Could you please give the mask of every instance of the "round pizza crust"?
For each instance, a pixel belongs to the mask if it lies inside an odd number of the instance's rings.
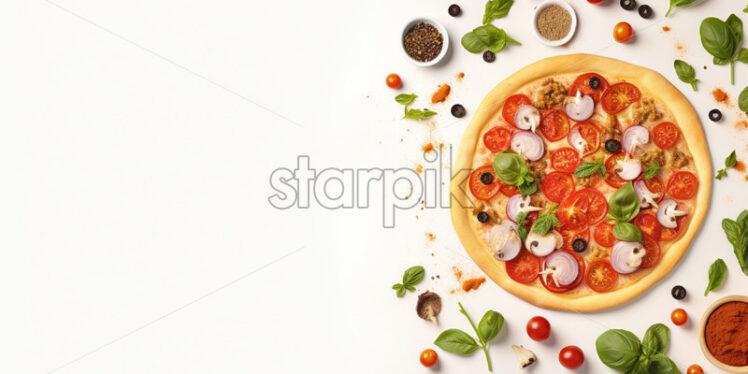
[[[581,312],[589,312],[607,309],[626,303],[641,294],[671,272],[686,251],[700,228],[710,203],[712,170],[710,155],[699,117],[685,96],[666,79],[655,71],[618,60],[589,54],[573,54],[546,58],[525,67],[506,79],[489,92],[476,111],[461,140],[453,170],[471,170],[473,157],[481,131],[490,117],[500,109],[505,99],[533,81],[563,73],[580,73],[595,72],[627,81],[647,89],[655,99],[667,106],[675,117],[692,156],[699,182],[694,213],[686,232],[669,247],[655,267],[647,269],[648,273],[639,279],[607,293],[597,293],[581,296],[552,293],[541,286],[521,284],[508,277],[503,265],[493,258],[488,247],[478,234],[471,221],[473,204],[468,195],[467,178],[455,178],[450,185],[450,193],[456,201],[452,201],[450,210],[452,221],[459,238],[469,255],[490,278],[504,289],[530,303],[543,308]]]

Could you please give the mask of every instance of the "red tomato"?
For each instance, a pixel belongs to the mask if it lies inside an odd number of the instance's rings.
[[[606,0],[587,0],[589,3],[594,4],[598,4]]]
[[[589,264],[586,272],[585,279],[586,284],[593,290],[596,292],[601,293],[609,291],[617,285],[618,273],[613,269],[611,264],[606,260],[598,260]]]
[[[628,182],[623,179],[614,171],[617,166],[617,161],[625,159],[626,153],[624,152],[619,152],[608,157],[608,158],[605,162],[606,172],[605,176],[605,180],[610,186],[616,188],[620,188]]]
[[[667,149],[672,147],[676,144],[679,139],[680,135],[680,131],[676,125],[670,122],[662,122],[654,127],[652,131],[654,143],[659,147],[663,149]]]
[[[557,215],[561,223],[569,229],[575,230],[596,224],[602,220],[606,215],[608,211],[608,203],[604,196],[597,190],[590,188],[585,188],[568,195],[561,203]]]
[[[588,122],[580,122],[571,128],[571,132],[578,128],[580,134],[587,144],[585,145],[584,154],[582,155],[586,156],[591,154],[595,152],[599,149],[601,142],[601,133],[599,129],[595,124]],[[569,144],[573,147],[575,145]]]
[[[668,181],[667,188],[667,194],[675,199],[686,200],[690,198],[695,194],[698,187],[698,180],[693,173],[686,171],[680,171],[672,175]]]
[[[579,230],[571,230],[561,227],[560,229],[560,233],[562,236],[564,244],[563,243],[563,248],[568,251],[573,251],[573,242],[578,238],[585,240],[585,242],[589,243],[590,233],[589,229]]]
[[[541,115],[541,122],[538,128],[545,138],[552,142],[562,139],[568,134],[570,126],[568,118],[564,111],[556,109],[544,110]]]
[[[434,350],[430,349],[425,349],[420,355],[420,361],[424,367],[432,367],[437,363],[438,359],[438,355]]]
[[[386,78],[386,85],[390,88],[395,89],[400,88],[402,84],[401,79],[398,74],[389,74]]]
[[[581,91],[585,95],[591,96],[595,102],[599,102],[601,96],[604,91],[608,88],[609,84],[605,78],[598,74],[594,73],[587,73],[581,75],[573,82],[568,91],[568,96],[576,96],[577,91]],[[600,80],[600,84],[597,89],[593,89],[590,85],[590,78],[596,77]]]
[[[594,239],[596,243],[604,247],[610,248],[616,243],[616,239],[612,231],[614,225],[610,223],[606,222],[602,222],[595,227],[594,232]]]
[[[633,30],[630,24],[626,22],[620,22],[615,25],[613,34],[616,41],[620,43],[625,43],[631,40],[633,34]]]
[[[469,181],[469,188],[473,196],[480,200],[488,200],[495,196],[499,191],[502,184],[496,175],[492,165],[485,165],[475,170],[471,175]],[[481,175],[484,173],[491,173],[493,177],[491,183],[487,185],[481,181]]]
[[[610,86],[604,93],[601,99],[603,108],[608,114],[616,114],[624,110],[631,104],[640,100],[641,94],[638,88],[630,83],[622,82]]]
[[[676,222],[677,226],[676,228],[667,228],[663,227],[660,240],[665,241],[671,241],[679,237],[681,232],[685,226],[686,221],[688,216],[681,216],[676,218]],[[679,210],[682,208],[678,208]]]
[[[500,127],[494,127],[485,133],[483,138],[485,146],[493,153],[497,153],[505,151],[510,148],[511,143],[512,131],[511,129]]]
[[[686,311],[682,309],[679,308],[672,311],[671,315],[671,319],[674,324],[679,326],[683,325],[687,322],[688,318]]]
[[[579,347],[572,345],[563,347],[559,354],[559,360],[562,366],[568,369],[573,370],[577,369],[582,366],[584,360],[584,356],[583,352]]]
[[[529,283],[534,281],[538,276],[538,274],[541,270],[541,266],[540,259],[535,256],[526,250],[521,250],[520,254],[515,258],[510,261],[505,262],[506,271],[508,276],[515,281],[521,283]]]
[[[647,179],[645,177],[644,181],[645,185],[650,192],[654,193],[659,195],[656,201],[658,203],[664,199],[665,191],[665,184],[659,176],[654,176],[653,178]]]
[[[573,178],[570,174],[554,171],[544,177],[541,186],[543,194],[552,202],[560,203],[563,199],[574,191],[575,187]]]
[[[565,286],[558,286],[555,282],[552,277],[548,276],[540,276],[541,283],[545,288],[552,292],[557,293],[564,293],[569,291],[575,288],[581,284],[584,278],[585,266],[585,262],[583,258],[575,253],[567,251],[567,252],[572,254],[577,260],[579,265],[579,273],[577,277],[574,282],[569,285]]]
[[[698,365],[694,364],[694,365],[689,366],[687,370],[687,374],[704,374],[704,372],[702,368]]]
[[[652,238],[645,234],[644,234],[642,243],[646,251],[646,253],[641,262],[640,268],[645,269],[650,268],[654,266],[658,263],[660,259],[661,251],[660,247],[657,242]]]
[[[538,342],[547,340],[550,336],[551,328],[550,324],[546,318],[540,316],[536,316],[531,318],[528,322],[526,326],[526,330],[529,337],[533,340]]]
[[[633,220],[633,224],[637,226],[642,232],[644,234],[650,237],[656,241],[659,241],[661,236],[662,231],[662,227],[657,220],[656,215],[649,213],[641,213]]]
[[[517,187],[513,185],[505,184],[504,183],[500,189],[500,192],[504,195],[508,197],[510,197],[519,193],[519,191]]]
[[[563,148],[557,149],[550,152],[550,158],[551,164],[553,168],[562,172],[569,173],[573,173],[576,169],[581,163],[581,159],[577,151],[569,147],[565,147]]]
[[[514,117],[518,108],[523,105],[532,105],[531,100],[527,96],[520,94],[515,94],[506,99],[503,105],[502,110],[502,115],[505,121],[515,127]]]

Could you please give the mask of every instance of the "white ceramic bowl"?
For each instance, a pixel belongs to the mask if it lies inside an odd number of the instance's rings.
[[[399,41],[401,48],[407,59],[416,65],[424,67],[432,66],[438,63],[446,56],[449,46],[449,37],[446,28],[440,23],[434,19],[429,17],[419,17],[412,20],[406,24],[402,32],[400,41]],[[405,50],[403,41],[406,34],[413,27],[420,23],[425,23],[433,26],[442,34],[443,40],[442,48],[438,56],[432,60],[425,62],[418,61],[410,56]]]
[[[577,27],[577,17],[574,10],[567,2],[559,0],[546,0],[538,5],[533,14],[533,31],[537,38],[544,44],[550,46],[560,46],[570,41],[574,35]],[[540,33],[537,26],[537,20],[541,11],[552,5],[557,5],[568,11],[572,20],[569,32],[564,38],[557,40],[549,40],[543,37]]]

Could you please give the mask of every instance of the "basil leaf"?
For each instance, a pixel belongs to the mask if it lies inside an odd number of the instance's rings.
[[[461,38],[461,43],[466,50],[472,53],[479,53],[483,51],[487,48],[483,42],[476,34],[472,32],[468,32]]]
[[[627,222],[634,218],[638,214],[640,209],[638,196],[637,196],[635,191],[631,182],[628,182],[612,194],[609,200],[609,215],[613,217],[616,221],[623,222]]]
[[[748,49],[744,48],[741,48],[738,52],[737,57],[736,55],[736,60],[744,63],[748,63]]]
[[[613,228],[613,234],[617,239],[625,241],[634,242],[640,242],[644,239],[641,230],[635,225],[628,222],[622,222],[618,221],[620,222],[616,222]]]
[[[485,25],[477,27],[471,31],[465,34],[461,40],[463,47],[470,52],[475,53],[483,52],[484,50],[488,49],[495,53],[497,53],[504,49],[508,43],[511,43],[521,45],[519,42],[507,36],[505,31],[489,23]]]
[[[657,323],[649,327],[642,340],[642,347],[644,355],[652,355],[658,353],[663,353],[667,348],[669,341],[669,328],[661,323]]]
[[[742,20],[735,15],[736,14],[731,14],[726,20],[725,22],[732,31],[736,46],[739,45],[743,38],[743,25]]]
[[[524,161],[518,154],[506,150],[505,152],[497,153],[494,158],[493,166],[496,174],[502,182],[506,184],[517,185],[523,183],[523,177],[528,173],[529,168]]]
[[[502,328],[504,323],[504,319],[501,314],[492,310],[488,310],[484,315],[480,321],[477,328],[477,332],[481,341],[486,344],[492,340],[498,335]]]
[[[737,44],[735,38],[732,28],[725,22],[717,18],[709,17],[703,20],[700,26],[700,36],[703,47],[712,55],[720,59],[729,61],[732,57]]]
[[[489,0],[485,6],[485,10],[483,18],[483,24],[487,24],[496,19],[505,17],[508,13],[513,4],[513,0]]]
[[[666,374],[681,374],[674,362],[667,356],[662,353],[658,353],[654,355],[649,357],[650,362],[649,367],[649,373]]]
[[[403,275],[402,281],[403,285],[408,286],[412,286],[419,283],[424,277],[425,273],[425,269],[421,266],[417,265],[410,268],[405,271]]]
[[[438,336],[434,343],[437,346],[449,352],[462,355],[469,355],[481,347],[475,342],[473,337],[462,331],[457,329],[447,329]]]
[[[520,212],[517,216],[517,231],[518,235],[520,238],[522,243],[524,243],[526,239],[528,234],[528,230],[526,226],[527,222],[527,213],[525,212]]]
[[[599,160],[591,162],[584,162],[580,165],[577,168],[574,172],[574,176],[581,178],[588,177],[598,171],[604,177],[606,170],[603,160]]]
[[[737,163],[736,152],[734,149],[729,156],[725,159],[725,164],[726,168],[730,168],[735,166]]]
[[[743,89],[739,96],[738,103],[738,104],[741,111],[748,113],[748,87],[747,87]]]
[[[528,183],[524,183],[517,186],[519,190],[521,195],[524,197],[535,193],[536,192],[538,187],[536,182],[532,181],[534,182]]]
[[[738,221],[734,221],[726,218],[722,220],[722,227],[726,235],[729,242],[733,245],[734,251],[743,272],[748,276],[748,210],[744,210],[738,217]]]
[[[649,366],[650,364],[649,356],[642,354],[639,358],[634,367],[628,371],[625,372],[625,374],[650,374]]]
[[[650,179],[657,175],[658,174],[660,169],[660,165],[658,163],[654,163],[647,168],[644,174],[645,179]]]
[[[552,228],[560,226],[561,224],[555,213],[556,208],[557,209],[558,205],[554,203],[554,206],[546,212],[540,215],[535,222],[533,228],[533,232],[542,235],[546,235]]]
[[[746,6],[746,7],[743,11],[744,13],[748,13],[748,6]]]
[[[721,258],[714,261],[711,265],[708,272],[709,282],[704,294],[706,297],[708,293],[715,290],[721,286],[726,276],[727,268],[725,262]]]
[[[633,368],[636,364],[642,351],[641,343],[635,335],[628,331],[620,329],[612,329],[606,331],[597,338],[596,343],[596,351],[601,361],[607,366],[611,368],[622,372],[626,372]]]
[[[726,169],[720,169],[717,171],[717,175],[714,177],[718,180],[720,180],[728,175]]]
[[[396,290],[396,296],[398,297],[402,297],[406,294],[406,290],[404,286],[401,284],[396,284],[391,287],[395,290]]]
[[[400,94],[395,97],[396,102],[397,102],[405,106],[408,106],[412,104],[418,96],[415,94]]]
[[[690,65],[684,61],[680,60],[674,60],[674,66],[675,70],[678,77],[682,82],[687,83],[691,85],[694,91],[697,91],[696,83],[700,82],[695,77],[695,69]]]
[[[427,109],[422,110],[418,109],[407,109],[406,107],[405,113],[402,119],[424,120],[429,118],[437,113]]]
[[[679,6],[683,6],[688,5],[696,1],[697,0],[670,0],[670,6],[667,12],[666,11],[665,17],[669,17],[668,16],[674,7]]]

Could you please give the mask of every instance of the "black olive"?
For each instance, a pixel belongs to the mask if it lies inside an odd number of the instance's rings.
[[[449,5],[448,12],[451,16],[456,17],[460,15],[461,14],[461,10],[460,6],[456,4]]]
[[[675,299],[680,300],[681,300],[685,298],[687,293],[685,288],[683,286],[677,285],[672,288],[671,293],[671,294]]]
[[[480,175],[480,181],[485,185],[489,185],[493,182],[494,178],[492,173],[488,172],[485,172]]]
[[[624,9],[629,10],[633,10],[636,6],[636,1],[634,0],[621,0],[620,3],[621,7]]]
[[[639,15],[643,18],[648,19],[653,15],[653,11],[651,7],[647,5],[643,5],[639,7],[638,11]]]
[[[587,248],[588,245],[586,241],[582,238],[577,238],[572,242],[572,247],[574,251],[579,253],[584,252]]]
[[[480,212],[477,214],[477,218],[479,222],[484,223],[488,222],[490,218],[488,214],[485,212]]]
[[[600,80],[598,77],[594,76],[590,78],[589,83],[590,88],[594,89],[598,89],[600,86],[601,81]]]
[[[621,148],[621,142],[615,139],[608,139],[605,143],[605,150],[611,154],[619,152]]]
[[[712,109],[709,113],[709,119],[715,122],[717,122],[721,120],[722,118],[722,114],[720,110],[718,109]]]
[[[495,53],[492,52],[488,50],[484,52],[483,57],[484,61],[489,62],[494,62],[496,58]]]
[[[466,112],[465,108],[461,105],[460,104],[456,104],[451,107],[451,113],[454,117],[459,118],[464,117],[466,113]]]

